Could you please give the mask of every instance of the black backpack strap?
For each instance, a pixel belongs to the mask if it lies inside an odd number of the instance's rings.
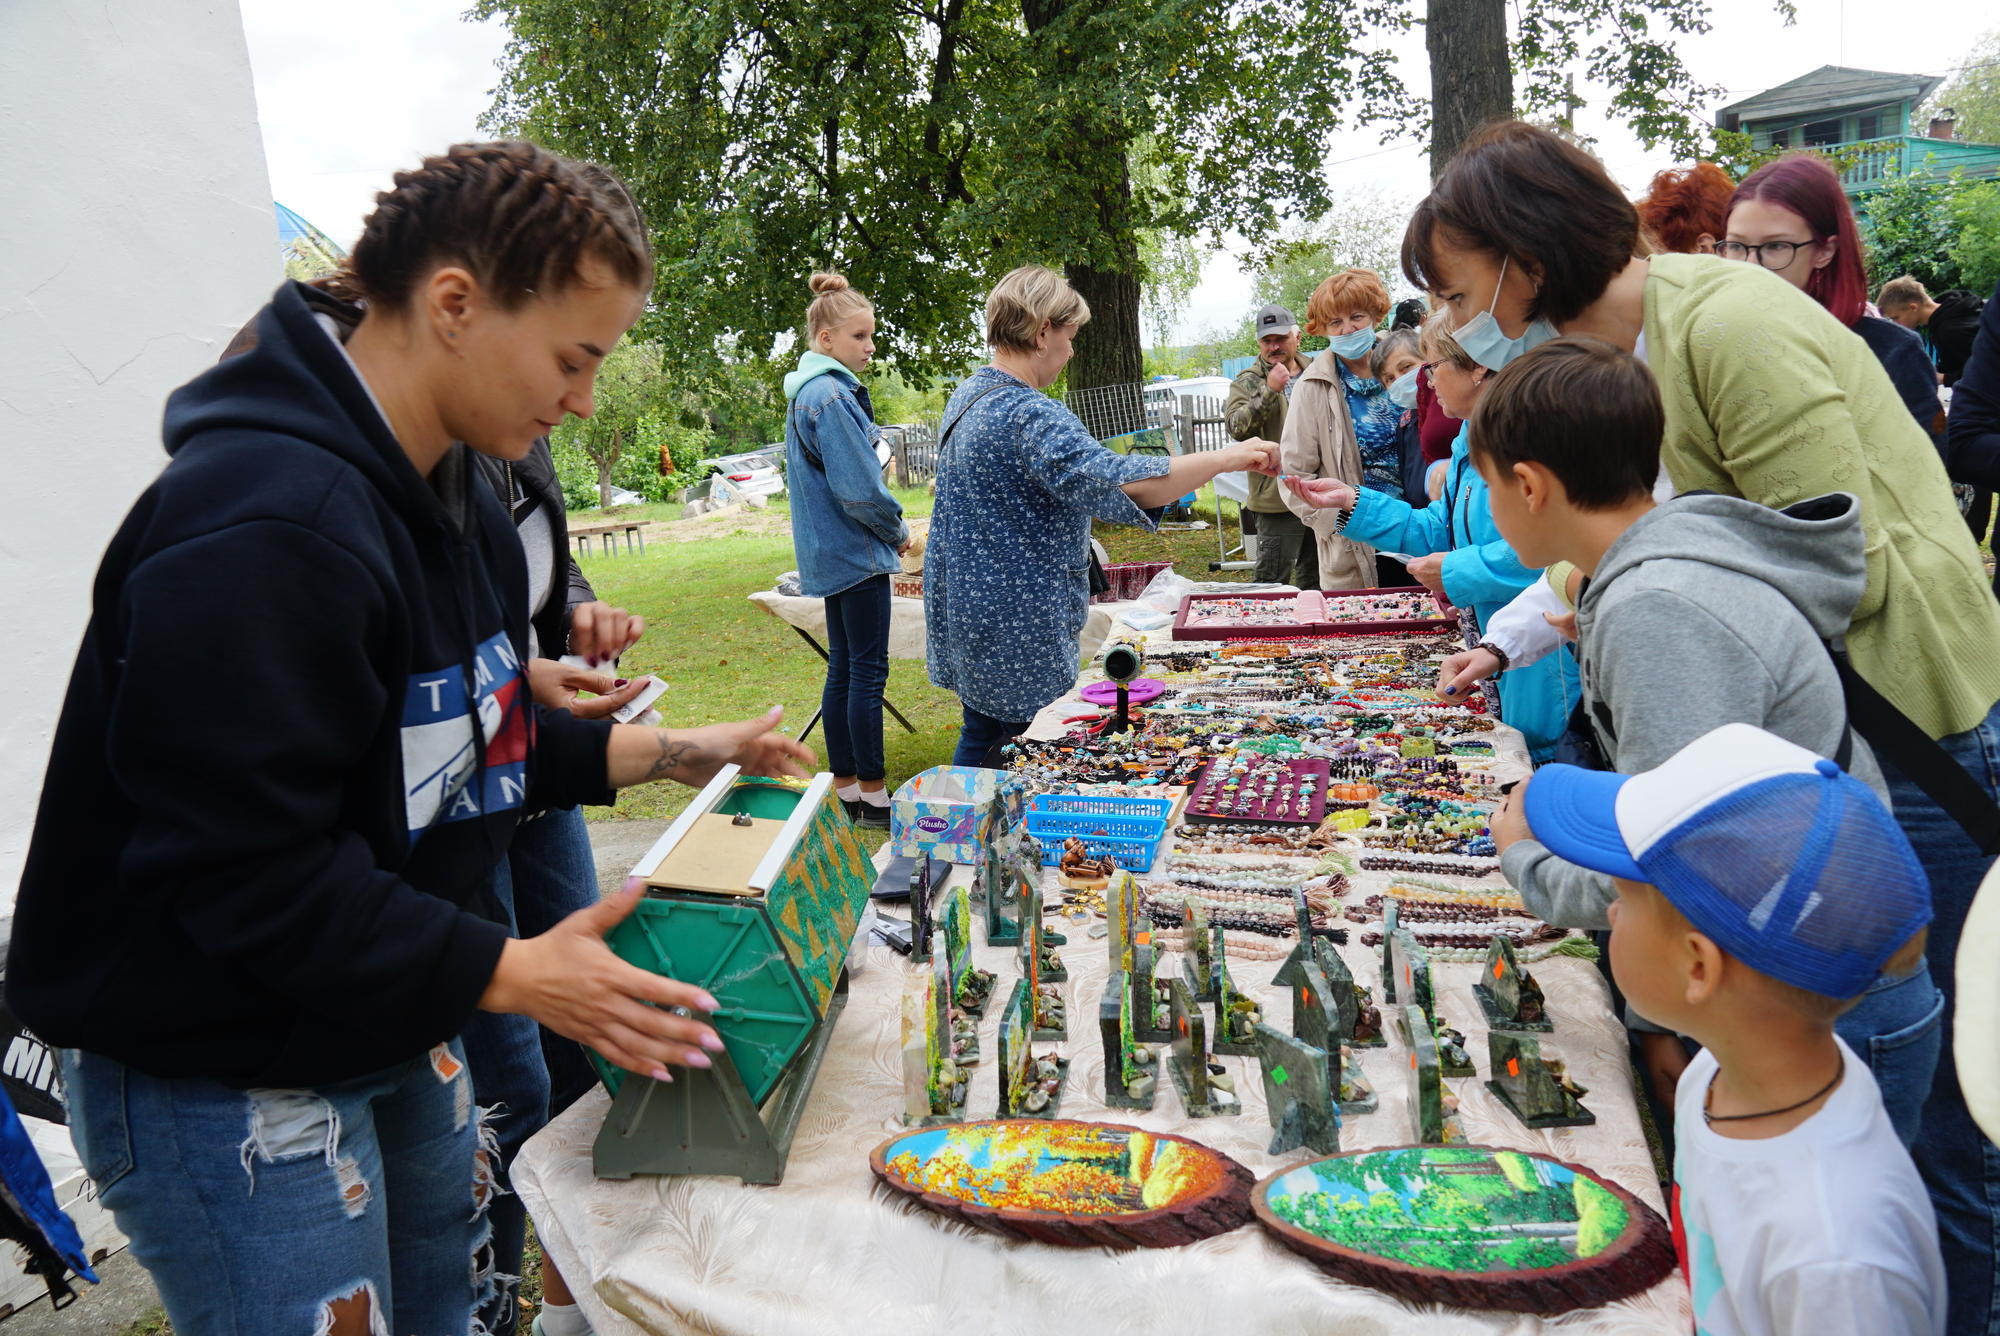
[[[1843,649],[1830,642],[1826,645],[1839,676],[1848,708],[1849,730],[1835,759],[1844,769],[1852,754],[1851,736],[1858,732],[1878,755],[1912,781],[1964,830],[1986,855],[2000,854],[2000,809],[1989,792],[1941,747],[1855,670]]]

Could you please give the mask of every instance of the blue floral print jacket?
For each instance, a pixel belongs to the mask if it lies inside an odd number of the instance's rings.
[[[927,546],[924,576],[930,681],[959,695],[963,704],[1002,721],[1026,721],[1073,686],[1079,670],[1079,636],[1088,612],[1088,542],[1091,519],[1153,527],[1153,521],[1119,489],[1125,484],[1166,474],[1172,461],[1162,456],[1123,456],[1103,447],[1067,408],[1004,371],[984,366],[958,388],[943,413],[935,508]]]

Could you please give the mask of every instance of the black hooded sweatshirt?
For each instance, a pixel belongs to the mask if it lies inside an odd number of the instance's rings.
[[[164,439],[171,461],[115,534],[94,582],[92,611],[56,734],[18,901],[6,979],[8,1004],[50,1044],[100,1053],[160,1077],[208,1077],[244,1087],[322,1085],[385,1068],[458,1034],[489,982],[507,932],[489,917],[491,875],[523,808],[604,800],[609,725],[534,707],[515,647],[526,643],[526,563],[510,521],[457,447],[428,483],[412,465],[342,351],[316,322],[302,286],[286,284],[257,318],[258,345],[178,389],[167,402]]]

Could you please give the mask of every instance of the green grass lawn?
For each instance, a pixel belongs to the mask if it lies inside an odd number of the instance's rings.
[[[591,556],[581,560],[600,598],[646,617],[646,637],[621,659],[621,672],[660,675],[671,685],[657,705],[668,726],[680,727],[745,718],[782,703],[788,729],[802,729],[817,707],[825,666],[793,629],[748,600],[747,594],[772,587],[779,574],[796,568],[789,532],[773,522],[788,514],[780,499],[765,511],[744,511],[740,522],[723,521],[697,541],[650,543],[644,556]],[[885,753],[891,786],[929,767],[949,763],[961,715],[956,697],[929,684],[922,662],[893,659],[887,695],[918,730],[912,735],[885,714]],[[1098,534],[1115,562],[1174,560],[1182,574],[1204,579],[1217,547],[1214,530],[1160,533],[1100,524]],[[592,820],[672,817],[689,801],[690,789],[662,782],[624,792],[613,809],[588,809]],[[925,489],[897,489],[907,515],[928,515],[932,499]],[[1212,504],[1201,513],[1213,522]]]

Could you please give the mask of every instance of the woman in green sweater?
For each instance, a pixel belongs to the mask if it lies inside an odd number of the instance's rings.
[[[2000,609],[1986,585],[1981,558],[1958,514],[1942,464],[1867,345],[1802,292],[1758,267],[1693,255],[1646,255],[1634,207],[1595,159],[1550,133],[1516,122],[1491,126],[1461,148],[1412,220],[1402,248],[1405,274],[1454,314],[1461,347],[1524,350],[1559,334],[1597,336],[1644,358],[1658,380],[1667,415],[1661,465],[1677,491],[1705,490],[1778,507],[1838,490],[1858,496],[1866,534],[1867,584],[1846,641],[1856,670],[1991,791],[2000,789]],[[1950,1060],[1939,1062],[1915,1155],[1938,1209],[1951,1295],[1951,1331],[2000,1335],[1995,1238],[2000,1228],[2000,1153],[1972,1124]],[[1943,810],[1885,757],[1880,757],[1898,818],[1921,855],[1935,898],[1928,953],[1936,983],[1950,996],[1960,929],[1988,860]]]

